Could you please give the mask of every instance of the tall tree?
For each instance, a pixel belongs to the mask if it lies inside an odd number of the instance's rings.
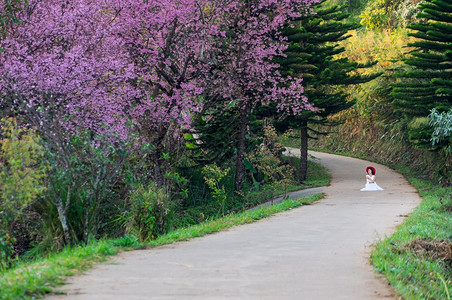
[[[299,15],[314,0],[289,0],[281,1],[267,0],[241,1],[229,0],[215,1],[209,0],[155,1],[113,0],[104,1],[76,0],[67,3],[56,0],[32,0],[23,13],[23,25],[15,27],[15,32],[0,45],[5,49],[0,58],[0,87],[8,100],[29,117],[49,139],[55,139],[52,127],[59,125],[68,135],[80,128],[95,131],[110,131],[126,137],[131,123],[139,130],[140,138],[155,146],[150,163],[154,166],[153,179],[159,184],[164,184],[163,153],[172,149],[165,145],[165,140],[178,139],[183,131],[191,126],[193,116],[209,107],[209,99],[222,98],[240,111],[236,187],[240,189],[243,172],[244,141],[248,114],[257,101],[278,101],[279,106],[297,110],[309,108],[301,92],[303,88],[299,80],[294,80],[284,88],[279,87],[280,78],[276,64],[271,61],[272,56],[281,54],[286,46],[273,36],[283,24]],[[55,151],[61,151],[62,147],[55,147]],[[67,137],[62,137],[61,142],[67,141]],[[83,19],[83,14],[91,17]]]
[[[7,36],[1,41],[0,46],[4,51],[0,53],[0,89],[2,104],[7,103],[25,119],[28,124],[35,126],[44,140],[49,152],[53,153],[56,161],[52,172],[62,171],[63,175],[68,178],[61,188],[65,190],[64,195],[55,193],[53,202],[57,210],[66,243],[71,243],[71,235],[67,217],[73,191],[77,188],[75,178],[77,172],[73,170],[74,161],[70,149],[71,136],[78,131],[88,130],[99,133],[115,132],[119,135],[124,135],[126,119],[120,119],[124,111],[124,100],[127,96],[127,84],[124,83],[130,75],[126,55],[122,51],[123,43],[114,37],[111,25],[114,15],[107,13],[104,6],[95,1],[76,0],[68,2],[53,0],[38,1],[34,0],[16,15],[22,22],[12,24]]]
[[[236,191],[241,191],[245,172],[244,161],[246,142],[246,137],[249,114],[261,103],[273,103],[281,109],[294,113],[311,108],[303,94],[303,87],[299,79],[287,80],[281,77],[278,71],[278,64],[271,59],[281,54],[288,45],[280,40],[279,30],[285,23],[302,14],[307,13],[306,9],[313,2],[309,0],[290,0],[282,1],[255,0],[249,1],[227,2],[223,22],[217,26],[223,36],[216,45],[217,49],[212,55],[210,64],[211,68],[210,75],[216,88],[210,90],[206,99],[223,99],[218,103],[204,112],[210,115],[205,120],[214,122],[215,114],[220,114],[224,111],[233,108],[234,113],[238,114],[237,118],[235,176],[235,182],[234,187]],[[285,86],[279,83],[286,81]]]
[[[238,145],[236,181],[236,188],[240,190],[243,174],[243,165],[244,143],[247,114],[257,100],[275,98],[275,94],[281,94],[282,90],[278,88],[277,66],[269,60],[272,56],[280,54],[284,46],[280,41],[271,39],[271,35],[287,20],[299,15],[297,11],[310,4],[313,0],[289,0],[281,1],[265,0],[243,1],[224,0],[220,1],[196,0],[172,1],[173,0],[140,2],[129,0],[118,0],[123,6],[120,16],[127,49],[136,67],[135,71],[137,75],[134,81],[139,93],[134,102],[137,122],[155,148],[152,160],[155,165],[155,178],[158,183],[162,177],[161,155],[164,150],[164,140],[191,126],[192,117],[201,111],[205,112],[214,106],[220,98],[237,108],[240,113],[237,141]],[[289,102],[297,107],[305,108],[303,95],[294,94],[292,98],[287,97]],[[295,90],[303,89],[300,84]],[[214,107],[213,111],[217,111],[218,107]]]
[[[184,128],[190,127],[192,116],[200,111],[203,105],[201,98],[210,85],[206,75],[209,69],[208,61],[213,48],[213,43],[220,34],[216,26],[223,21],[217,11],[223,2],[213,3],[207,0],[161,1],[148,1],[118,0],[116,10],[120,12],[118,17],[119,37],[125,41],[125,49],[128,53],[135,75],[131,82],[137,94],[130,101],[130,114],[143,139],[153,145],[153,150],[149,158],[149,164],[153,167],[151,178],[159,185],[166,185],[164,174],[167,170],[167,160],[163,158],[165,153],[171,155],[176,148],[174,140],[178,140]]]
[[[391,94],[394,98],[393,103],[395,110],[402,113],[408,125],[408,134],[411,142],[421,148],[431,148],[431,138],[434,129],[429,124],[428,117],[432,109],[436,109],[438,113],[447,112],[452,106],[452,0],[427,0],[419,5],[421,12],[417,15],[421,22],[411,24],[407,27],[413,30],[410,35],[419,39],[407,45],[415,48],[405,60],[405,71],[400,72],[395,75],[400,81],[395,83]],[[450,140],[436,140],[435,147],[445,147]]]
[[[374,63],[364,65],[351,61],[346,58],[337,58],[337,55],[343,52],[344,48],[339,46],[339,42],[348,38],[348,31],[359,27],[360,25],[346,21],[349,15],[346,11],[346,6],[335,6],[325,7],[325,0],[313,6],[315,14],[303,16],[284,29],[282,33],[290,41],[290,45],[285,52],[286,56],[280,59],[281,73],[286,77],[302,77],[305,90],[305,95],[316,110],[304,111],[299,114],[286,116],[274,124],[280,130],[285,130],[289,128],[300,128],[301,142],[301,153],[299,181],[306,180],[307,168],[307,156],[309,132],[316,134],[326,134],[313,129],[310,124],[334,125],[327,118],[327,117],[350,107],[354,104],[353,100],[347,99],[347,93],[336,87],[367,82],[380,75],[378,74],[364,76],[355,71],[360,68],[371,67]]]
[[[226,56],[222,56],[224,64],[230,72],[226,72],[229,82],[233,84],[234,89],[229,90],[229,99],[234,101],[239,110],[235,178],[234,190],[241,191],[245,172],[244,161],[246,145],[246,137],[249,115],[259,104],[273,102],[281,109],[294,113],[311,108],[306,102],[306,98],[302,95],[303,89],[300,80],[288,80],[281,77],[277,69],[278,65],[273,62],[272,58],[281,54],[288,45],[280,41],[279,28],[294,18],[308,13],[305,8],[313,2],[296,0],[275,2],[271,1],[255,0],[254,1],[242,2],[240,6],[235,9],[227,30],[228,38]],[[286,85],[281,86],[280,82],[286,82]]]

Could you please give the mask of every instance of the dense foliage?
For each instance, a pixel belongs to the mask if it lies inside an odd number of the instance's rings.
[[[26,210],[44,193],[45,189],[43,180],[46,175],[47,166],[42,162],[43,152],[43,148],[39,143],[39,137],[34,130],[25,130],[18,127],[16,122],[13,118],[12,120],[4,120],[4,125],[2,134],[4,138],[1,142],[0,155],[0,159],[2,168],[0,171],[0,270],[7,268],[11,260],[16,254],[13,245],[17,240],[19,234],[14,226],[19,222],[23,222],[26,215]]]
[[[0,7],[0,37],[3,38],[8,35],[9,30],[14,23],[18,23],[21,21],[17,16],[20,11],[28,4],[28,0],[12,0],[8,1],[4,1]]]
[[[208,124],[217,116],[232,110],[240,116],[234,120],[238,139],[232,144],[228,160],[215,159],[224,168],[233,167],[236,192],[239,199],[243,198],[243,183],[252,180],[245,172],[245,152],[253,150],[245,147],[248,128],[248,114],[264,103],[274,103],[278,110],[294,115],[312,107],[304,96],[300,78],[283,78],[273,57],[281,55],[288,45],[278,30],[288,22],[310,12],[311,0],[272,0],[234,1],[186,0],[182,1],[82,0],[63,2],[57,0],[7,1],[1,9],[0,72],[1,115],[14,118],[21,131],[25,132],[7,153],[21,152],[21,143],[29,143],[26,132],[36,136],[36,144],[43,167],[35,175],[38,194],[24,190],[23,205],[29,218],[18,219],[13,216],[6,195],[0,202],[3,211],[15,226],[35,234],[35,238],[19,241],[4,237],[12,235],[12,224],[2,236],[2,242],[20,254],[35,244],[34,252],[60,249],[65,245],[84,243],[100,236],[120,235],[129,232],[144,240],[153,238],[169,229],[173,215],[188,207],[189,199],[199,188],[204,191],[195,197],[217,200],[233,193],[231,188],[219,195],[220,185],[210,194],[205,182],[199,180],[203,165],[210,157],[204,152],[195,160],[190,151],[196,144],[185,139],[200,124]],[[9,169],[2,187],[3,195],[17,193],[17,188],[11,181],[19,171],[6,155],[2,164]],[[6,130],[2,137],[9,139]]]
[[[300,129],[301,145],[301,155],[300,180],[305,180],[307,171],[307,153],[309,136],[327,133],[312,129],[312,124],[332,125],[337,124],[327,118],[354,105],[355,100],[346,93],[344,87],[367,82],[379,76],[381,73],[365,74],[357,70],[368,68],[374,64],[371,60],[364,65],[345,57],[338,57],[345,49],[339,44],[350,37],[349,32],[359,27],[358,24],[348,21],[349,14],[346,6],[325,6],[325,0],[312,6],[316,14],[301,17],[288,26],[281,33],[288,38],[290,45],[285,52],[285,57],[280,59],[281,71],[284,76],[295,76],[302,77],[305,88],[305,95],[317,110],[304,111],[296,115],[288,115],[278,118],[276,125],[279,130],[285,131],[289,128]]]
[[[367,28],[375,30],[383,30],[389,28],[405,27],[410,22],[416,21],[416,15],[419,11],[418,6],[420,0],[377,0],[373,1],[368,1],[366,6],[360,15],[360,19],[361,24],[366,26]]]
[[[431,147],[431,141],[432,130],[428,122],[427,118],[431,110],[435,108],[440,112],[448,111],[452,106],[452,34],[452,4],[448,1],[436,1],[421,2],[420,7],[422,11],[418,16],[422,21],[407,26],[414,31],[409,34],[418,39],[408,45],[415,48],[404,61],[407,66],[407,71],[395,74],[401,80],[393,85],[392,95],[395,99],[394,104],[396,109],[402,113],[409,123],[408,131],[410,140],[420,146]],[[437,147],[448,147],[447,139],[441,143],[438,139]]]

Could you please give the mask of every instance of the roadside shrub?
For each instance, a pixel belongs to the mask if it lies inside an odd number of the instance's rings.
[[[42,163],[43,152],[43,148],[39,141],[39,137],[33,129],[19,128],[15,119],[2,119],[2,134],[3,138],[1,142],[0,155],[0,248],[0,269],[6,268],[9,264],[15,252],[13,245],[17,241],[13,231],[14,223],[22,221],[26,210],[45,190],[43,179],[46,176],[47,166]]]
[[[212,197],[220,204],[221,210],[221,214],[224,215],[224,211],[225,203],[227,198],[227,194],[224,185],[220,185],[221,180],[229,173],[230,169],[228,168],[223,170],[215,164],[210,164],[212,165],[207,165],[203,168],[202,172],[204,176],[203,178],[211,191]]]
[[[295,173],[295,168],[283,160],[282,154],[285,149],[283,145],[279,142],[279,138],[276,133],[275,129],[271,126],[264,126],[264,134],[263,141],[260,146],[255,149],[252,153],[247,156],[248,161],[252,164],[251,173],[254,182],[260,186],[266,184],[270,184],[273,188],[275,185],[283,187],[284,191],[286,190],[287,186],[291,184],[294,178],[296,178]],[[261,178],[260,183],[255,178]]]
[[[14,241],[9,234],[3,227],[1,230],[0,228],[0,273],[8,268],[12,260],[14,251],[13,243]]]
[[[152,240],[158,236],[167,232],[170,227],[173,215],[173,209],[170,197],[166,190],[151,184],[147,186],[140,184],[131,192],[126,209],[117,220],[125,227],[126,233],[136,236],[140,242]]]
[[[113,240],[112,244],[117,247],[136,247],[140,245],[137,238],[135,236],[128,234],[126,234],[120,238]]]
[[[434,130],[431,139],[432,145],[438,148],[440,154],[443,159],[444,163],[443,167],[439,170],[440,176],[443,177],[440,183],[446,184],[450,184],[452,179],[452,109],[446,112],[440,113],[434,108],[429,116],[429,125],[433,127]]]
[[[58,231],[50,235],[54,237],[62,237],[65,242],[58,244],[76,244],[80,242],[87,243],[90,238],[96,238],[99,232],[108,233],[104,231],[104,227],[115,218],[117,207],[126,194],[128,185],[124,183],[126,161],[130,152],[130,145],[126,142],[112,144],[107,136],[95,136],[90,132],[82,132],[74,135],[68,140],[62,144],[63,150],[56,151],[51,144],[47,145],[46,158],[52,167],[52,171],[47,178],[49,188],[41,212],[46,216],[53,218],[57,217],[60,224],[54,228]],[[48,219],[45,223],[55,223],[56,219]],[[52,210],[56,213],[48,213]]]
[[[438,144],[441,142],[445,142],[446,153],[452,154],[452,108],[447,112],[440,113],[434,108],[429,116],[429,123],[434,129],[431,140],[433,145]]]

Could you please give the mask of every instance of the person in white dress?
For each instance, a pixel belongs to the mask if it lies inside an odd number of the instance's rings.
[[[364,188],[360,189],[360,191],[380,191],[384,190],[376,183],[376,175],[375,177],[376,172],[375,168],[374,168],[370,166],[366,168],[366,184]]]

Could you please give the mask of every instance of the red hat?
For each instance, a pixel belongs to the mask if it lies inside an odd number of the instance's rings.
[[[368,171],[370,168],[375,176],[376,172],[376,171],[374,167],[370,166],[369,165],[366,169],[366,173],[368,173]]]

